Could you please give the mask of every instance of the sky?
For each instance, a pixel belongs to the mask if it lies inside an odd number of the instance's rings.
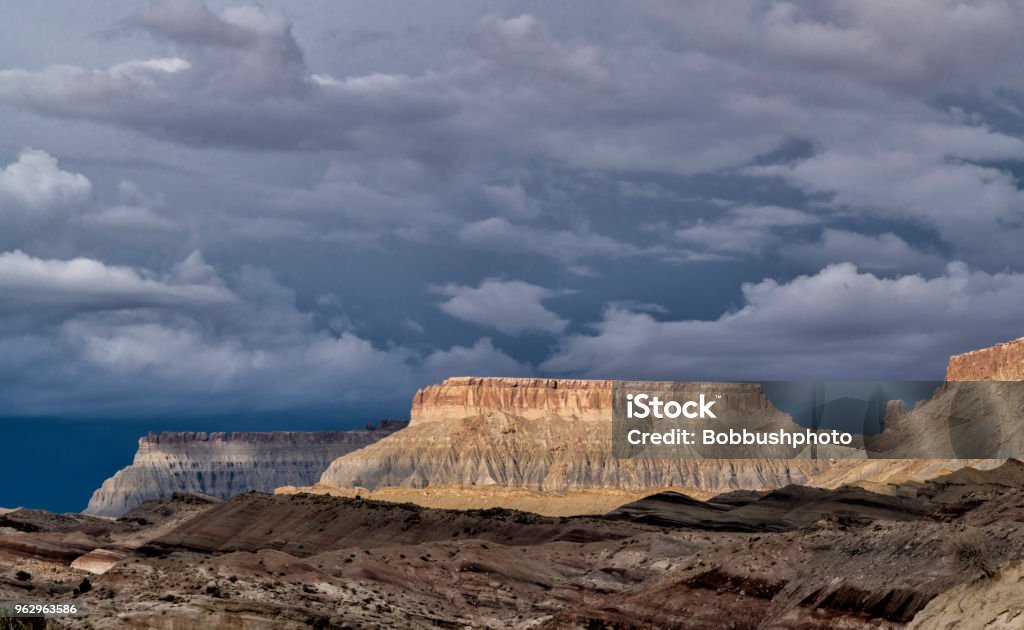
[[[949,355],[1024,336],[1024,196],[1019,183],[1024,154],[1024,4],[998,1],[818,2],[518,2],[264,1],[260,5],[209,0],[6,2],[0,22],[0,416],[24,418],[182,418],[253,414],[402,415],[415,389],[453,375],[699,379],[941,379]]]

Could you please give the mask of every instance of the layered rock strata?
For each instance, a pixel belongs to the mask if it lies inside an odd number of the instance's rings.
[[[374,443],[406,425],[404,421],[388,420],[360,431],[203,433],[181,432],[152,433],[141,438],[133,463],[105,481],[94,493],[84,513],[117,517],[146,500],[170,497],[175,493],[201,493],[224,499],[242,492],[253,491],[271,492],[277,487],[287,485],[307,485],[316,481],[332,461],[341,456]]]
[[[412,491],[429,489],[431,505],[456,507],[466,503],[465,493],[476,490],[487,495],[483,504],[519,508],[522,491],[570,497],[578,504],[587,492],[613,490],[629,494],[677,487],[695,496],[745,489],[771,489],[793,484],[832,487],[865,481],[883,483],[925,479],[970,465],[989,469],[1003,460],[970,458],[945,448],[941,459],[831,459],[819,452],[816,458],[707,459],[697,456],[616,458],[612,451],[613,381],[458,377],[421,390],[414,396],[409,427],[368,447],[338,458],[324,473],[314,491],[333,492],[333,488],[364,489],[381,498],[394,494],[408,500]],[[798,429],[789,416],[774,408],[758,385],[746,383],[689,383],[675,385],[716,396],[724,408],[742,411],[742,421],[761,430]],[[887,420],[904,428],[930,421],[950,396],[944,398],[908,411],[900,401],[888,405]],[[567,513],[564,509],[547,505],[544,513]],[[585,507],[574,507],[568,513],[585,513]]]
[[[458,377],[418,391],[414,398],[409,427],[375,444],[335,460],[319,480],[323,486],[375,489],[390,487],[418,488],[439,487],[509,488],[554,493],[607,489],[632,491],[679,486],[710,492],[810,483],[828,470],[853,467],[859,464],[817,459],[731,460],[635,458],[619,459],[612,454],[612,381]],[[693,383],[686,386],[721,396],[722,406],[744,410],[748,418],[764,427],[798,428],[787,415],[774,408],[757,385],[742,383]]]
[[[946,381],[1017,381],[1024,380],[1024,337],[1010,342],[998,344],[994,346],[969,352],[951,357],[947,369]]]

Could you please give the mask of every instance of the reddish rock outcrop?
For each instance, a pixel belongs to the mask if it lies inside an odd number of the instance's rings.
[[[1013,341],[953,356],[949,361],[946,378],[947,381],[1015,381],[1024,380],[1024,337]]]
[[[603,416],[610,417],[612,402],[612,380],[589,380],[514,378],[453,377],[440,384],[420,389],[414,396],[410,417],[412,425],[424,422],[469,417],[491,412],[503,412],[530,419],[553,415],[595,420]]]

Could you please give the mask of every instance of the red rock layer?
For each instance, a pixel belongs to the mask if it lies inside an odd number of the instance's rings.
[[[949,361],[946,378],[947,381],[1011,381],[1024,380],[1024,337],[1013,341],[954,356]]]
[[[453,377],[438,385],[429,386],[418,391],[414,397],[411,412],[411,425],[427,421],[446,420],[482,415],[489,412],[501,412],[529,418],[537,418],[555,414],[565,417],[592,418],[602,415],[610,417],[613,381],[522,378]]]

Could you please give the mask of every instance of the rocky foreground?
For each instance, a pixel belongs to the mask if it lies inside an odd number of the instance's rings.
[[[935,628],[942,620],[958,619],[958,628],[1011,627],[1024,617],[1021,560],[1024,555],[1024,464],[1012,461],[990,471],[966,469],[923,483],[821,489],[791,486],[770,492],[733,492],[703,502],[677,493],[661,493],[624,506],[604,516],[552,517],[499,509],[458,511],[330,496],[245,494],[226,501],[184,496],[144,503],[117,520],[20,510],[0,515],[0,600],[78,600],[89,612],[85,618],[55,620],[53,627],[96,628],[170,628],[203,627],[260,628],[350,627],[617,628]],[[974,602],[969,616],[956,608]]]

